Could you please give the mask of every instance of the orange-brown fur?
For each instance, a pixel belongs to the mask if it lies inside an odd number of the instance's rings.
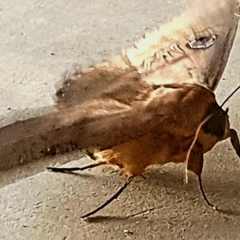
[[[216,143],[230,137],[238,156],[240,156],[240,150],[239,141],[236,134],[234,137],[230,126],[227,113],[218,106],[212,94],[207,90],[202,87],[197,86],[190,88],[184,88],[171,91],[167,88],[165,94],[163,88],[160,95],[163,102],[165,96],[165,103],[168,107],[168,111],[164,119],[159,118],[160,124],[155,126],[154,130],[150,132],[143,130],[141,136],[129,140],[115,145],[110,149],[98,152],[94,155],[97,160],[106,162],[110,164],[119,166],[127,175],[132,176],[141,175],[148,166],[155,164],[163,165],[170,162],[179,163],[186,162],[188,169],[193,171],[198,175],[202,173],[203,159],[203,154],[209,151],[214,147]],[[198,107],[194,111],[191,107],[191,101],[194,101],[193,105]],[[204,94],[201,99],[197,97],[197,92]],[[158,111],[158,106],[153,104],[155,111]],[[207,130],[216,124],[216,129]],[[173,98],[168,98],[171,92]],[[158,101],[160,107],[162,102]],[[174,108],[178,108],[178,112]],[[208,100],[204,101],[206,97]],[[196,136],[196,142],[194,139]],[[156,98],[156,103],[158,98]],[[198,132],[198,127],[200,131]]]
[[[134,176],[141,175],[147,167],[154,164],[163,165],[170,162],[179,163],[187,162],[187,168],[199,175],[201,174],[203,165],[203,155],[214,147],[216,143],[230,137],[236,152],[240,158],[240,147],[237,135],[233,136],[233,130],[229,128],[229,123],[227,114],[220,109],[218,110],[223,114],[224,122],[224,135],[220,138],[200,130],[197,140],[192,149],[189,149],[195,136],[186,137],[177,133],[175,134],[165,133],[168,128],[167,126],[163,126],[163,134],[148,133],[137,139],[131,140],[114,146],[110,149],[95,153],[96,160],[105,161],[110,164],[116,165],[123,169],[124,173],[129,176]],[[187,154],[191,150],[188,160],[187,158]]]

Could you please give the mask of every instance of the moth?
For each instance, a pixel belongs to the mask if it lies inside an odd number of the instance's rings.
[[[149,98],[136,104],[136,111],[134,115],[137,119],[143,118],[144,125],[139,119],[134,122],[140,126],[135,126],[139,131],[133,131],[129,137],[108,149],[93,152],[89,155],[95,160],[92,164],[82,167],[64,168],[48,167],[49,170],[56,172],[65,172],[80,171],[105,164],[110,164],[115,165],[122,169],[126,177],[126,182],[115,194],[102,205],[96,209],[82,216],[84,218],[88,217],[102,209],[119,196],[135,177],[142,175],[148,166],[156,164],[163,165],[170,162],[179,163],[185,163],[187,169],[195,173],[198,177],[199,184],[203,197],[209,206],[216,208],[209,201],[204,192],[202,184],[201,176],[204,160],[204,154],[212,149],[217,142],[230,138],[232,145],[235,150],[239,158],[240,156],[240,145],[238,136],[236,131],[230,127],[229,118],[227,112],[222,109],[223,103],[221,107],[217,104],[214,93],[207,88],[194,84],[172,84],[156,86],[152,91]],[[121,126],[121,137],[126,132],[131,130]],[[240,88],[240,86],[233,91],[235,92]],[[140,107],[144,103],[144,108]],[[121,116],[119,121],[122,121]]]
[[[82,216],[84,219],[96,213],[118,197],[134,178],[142,175],[147,167],[154,164],[163,165],[170,162],[186,164],[186,169],[195,173],[198,177],[200,189],[205,200],[209,206],[214,207],[207,198],[203,189],[201,177],[205,153],[211,150],[217,142],[230,138],[232,145],[239,157],[240,155],[240,147],[237,132],[230,127],[228,115],[216,101],[213,91],[217,86],[220,79],[229,54],[227,49],[231,48],[236,31],[238,19],[235,14],[237,10],[235,1],[227,1],[223,0],[218,2],[195,5],[192,9],[168,24],[145,34],[133,47],[123,50],[122,55],[116,56],[112,60],[96,65],[86,71],[78,70],[61,84],[57,91],[57,107],[62,111],[66,111],[74,106],[84,124],[78,124],[74,130],[79,132],[81,146],[89,146],[94,143],[100,147],[100,151],[94,150],[87,153],[95,160],[92,164],[78,168],[62,168],[48,167],[49,170],[57,172],[67,172],[83,170],[105,164],[117,165],[126,175],[126,182],[111,198],[98,208]]]
[[[207,199],[202,188],[201,177],[204,153],[209,152],[217,142],[230,138],[237,155],[239,156],[239,141],[236,131],[230,128],[227,112],[217,104],[214,93],[227,63],[235,37],[238,25],[238,3],[234,0],[213,0],[194,3],[192,8],[173,20],[144,34],[133,46],[123,49],[122,53],[108,60],[85,69],[76,68],[72,74],[66,74],[56,91],[54,108],[46,114],[25,120],[19,121],[0,129],[0,159],[6,159],[0,167],[5,169],[11,167],[17,163],[27,162],[50,155],[59,154],[78,149],[84,149],[95,161],[89,166],[71,169],[50,167],[48,169],[57,172],[82,170],[104,164],[110,164],[118,166],[126,174],[126,182],[114,196],[96,210],[83,216],[87,217],[97,212],[116,198],[136,176],[141,176],[147,167],[154,164],[164,165],[169,162],[185,163],[187,169],[193,171],[198,177],[201,190],[205,199],[209,205],[213,206]]]

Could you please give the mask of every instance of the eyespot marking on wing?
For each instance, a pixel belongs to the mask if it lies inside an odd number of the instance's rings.
[[[192,49],[206,49],[212,46],[217,38],[218,37],[214,34],[210,36],[202,36],[191,41],[188,41],[187,43],[187,47],[191,48]]]

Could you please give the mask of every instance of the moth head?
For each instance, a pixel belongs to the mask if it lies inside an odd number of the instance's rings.
[[[205,134],[210,135],[220,141],[227,138],[229,134],[230,126],[228,114],[228,109],[225,110],[225,111],[221,108],[219,107],[218,109],[214,111],[214,112],[207,122],[202,126],[202,130]]]
[[[199,133],[197,143],[201,146],[203,154],[211,150],[218,142],[223,140],[229,137],[230,126],[229,122],[229,118],[226,111],[222,110],[218,105],[218,108],[213,111],[208,115],[207,116],[207,120],[201,127],[201,129]]]
[[[206,118],[206,122],[202,125],[201,130],[202,130],[201,135],[203,136],[201,140],[202,144],[206,142],[205,147],[205,152],[211,149],[217,142],[225,139],[229,137],[230,137],[233,146],[238,156],[240,156],[240,145],[237,133],[234,129],[230,129],[230,126],[228,112],[228,107],[224,112],[223,107],[228,100],[240,89],[240,85],[238,85],[234,90],[234,91],[230,93],[220,106],[215,103],[213,103],[210,107],[209,105],[208,113],[208,117]]]

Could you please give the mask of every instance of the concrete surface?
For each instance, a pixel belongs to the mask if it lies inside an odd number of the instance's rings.
[[[240,193],[239,176],[240,164],[229,143],[225,142],[220,144],[206,156],[203,177],[204,185],[209,199],[220,208],[220,212],[214,211],[206,206],[199,192],[196,177],[191,177],[189,185],[183,185],[183,166],[170,165],[148,171],[146,180],[136,179],[116,201],[87,222],[83,221],[80,216],[102,203],[105,199],[109,198],[124,181],[117,172],[108,171],[102,172],[103,167],[75,175],[44,172],[46,166],[79,158],[80,152],[19,167],[10,171],[2,172],[0,176],[0,239],[51,239],[55,240],[104,239],[240,239]],[[145,30],[180,13],[186,1],[156,1],[113,0],[68,1],[64,0],[50,1],[37,0],[27,1],[0,0],[0,27],[1,31],[0,50],[0,125],[4,125],[19,117],[24,118],[48,109],[53,103],[51,96],[54,94],[54,83],[58,81],[62,73],[76,63],[84,65],[95,62],[112,55],[141,35]],[[240,40],[238,35],[223,79],[216,92],[220,103],[238,83],[239,55]],[[240,132],[239,114],[240,110],[240,95],[236,94],[228,103],[230,119],[233,127]],[[85,164],[89,159],[82,159],[68,164],[73,166]]]
[[[179,14],[181,7],[181,3],[176,3],[171,0],[168,4],[154,0],[146,1],[123,0],[98,0],[80,1],[74,0],[70,2],[66,0],[58,0],[54,2],[45,0],[36,0],[30,1],[24,0],[18,3],[13,0],[6,1],[0,0],[0,27],[1,31],[0,48],[1,53],[0,64],[0,77],[1,85],[0,92],[1,98],[0,113],[5,113],[9,108],[14,109],[37,108],[47,106],[53,103],[51,96],[54,92],[54,83],[59,80],[61,76],[66,70],[70,70],[74,64],[84,65],[99,61],[112,55],[133,42],[133,40],[141,36],[144,31],[149,27],[154,27],[157,23],[170,18],[174,15]]]

